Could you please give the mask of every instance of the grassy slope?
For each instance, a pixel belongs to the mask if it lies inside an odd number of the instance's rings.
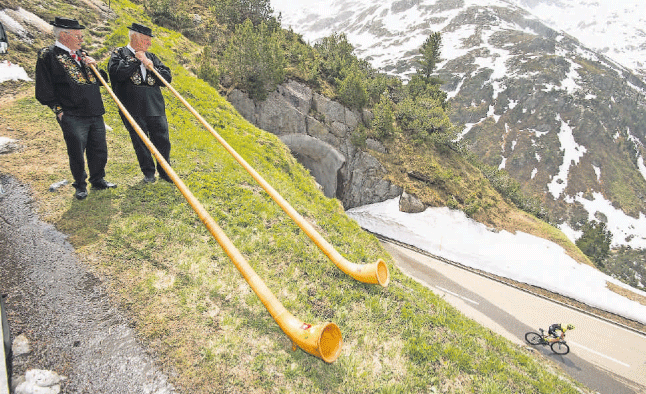
[[[512,233],[520,231],[546,239],[563,247],[567,254],[580,263],[594,266],[590,261],[561,231],[541,220],[516,208],[493,189],[488,180],[484,178],[483,174],[462,156],[448,149],[442,152],[431,149],[418,149],[410,142],[400,138],[388,144],[388,154],[373,153],[387,169],[389,179],[417,197],[428,206],[446,206],[464,211],[472,218],[493,228],[505,230]],[[408,176],[411,172],[423,175],[424,181]]]
[[[174,98],[167,94],[167,112],[171,129],[173,167],[287,309],[304,322],[334,321],[345,336],[342,354],[334,364],[327,364],[301,351],[292,352],[289,338],[285,336],[174,186],[161,181],[144,187],[127,134],[110,99],[106,94],[106,122],[115,129],[109,135],[108,179],[119,182],[118,189],[91,193],[86,201],[74,201],[69,186],[57,193],[46,192],[49,184],[69,176],[63,142],[53,116],[32,98],[34,94],[0,109],[0,116],[25,146],[20,153],[0,157],[1,168],[32,186],[41,214],[67,234],[85,262],[109,281],[143,339],[157,355],[175,385],[187,393],[238,392],[430,392],[434,387],[441,392],[509,393],[514,392],[575,393],[575,386],[520,348],[465,318],[433,293],[400,273],[375,239],[346,217],[338,201],[325,198],[305,171],[275,136],[258,130],[243,120],[213,88],[194,78],[180,66],[180,60],[195,52],[191,44],[178,34],[158,29],[153,50],[174,70],[174,86],[232,146],[351,262],[371,262],[382,256],[391,267],[391,285],[386,289],[356,282],[338,270]],[[114,32],[107,36],[107,47],[125,43],[126,26],[135,20],[149,23],[138,8],[126,2],[111,2],[121,18],[109,23]]]

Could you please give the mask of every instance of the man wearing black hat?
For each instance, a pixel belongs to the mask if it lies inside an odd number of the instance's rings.
[[[96,61],[81,50],[84,26],[74,19],[57,17],[49,23],[54,26],[53,31],[56,38],[55,44],[40,50],[37,58],[35,95],[39,103],[49,106],[56,116],[64,136],[77,199],[81,200],[87,197],[87,187],[84,154],[87,158],[89,173],[89,181],[94,189],[99,190],[116,187],[116,185],[105,180],[105,166],[108,158],[106,139],[106,131],[103,116],[105,112],[100,90],[100,83],[89,66],[96,65]]]
[[[164,79],[170,83],[172,79],[170,69],[164,65],[157,56],[147,51],[150,46],[153,35],[150,28],[133,22],[129,29],[129,42],[127,46],[118,48],[113,51],[108,65],[113,91],[136,122],[145,133],[165,160],[169,163],[171,146],[163,96],[160,87],[165,85],[151,70],[156,70]],[[144,182],[151,183],[155,181],[155,163],[150,152],[127,119],[121,114],[122,121],[129,132],[131,139],[141,170],[144,175]],[[172,182],[158,162],[156,167],[160,178]]]

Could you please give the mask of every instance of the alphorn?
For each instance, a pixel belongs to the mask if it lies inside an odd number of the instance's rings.
[[[269,195],[310,238],[333,263],[346,274],[363,283],[376,284],[386,287],[389,282],[389,271],[387,265],[382,259],[378,259],[377,262],[370,264],[359,264],[353,263],[344,258],[339,252],[316,231],[312,225],[308,222],[266,181],[240,156],[176,90],[153,68],[152,71],[187,108],[248,173],[252,176]]]
[[[293,351],[298,347],[306,352],[320,358],[326,362],[331,363],[337,359],[341,351],[342,345],[342,335],[340,329],[335,323],[329,322],[311,325],[301,321],[288,312],[252,268],[243,256],[209,214],[155,147],[104,80],[94,65],[90,66],[117,105],[139,136],[186,199],[209,231],[220,245],[285,334],[291,338]]]

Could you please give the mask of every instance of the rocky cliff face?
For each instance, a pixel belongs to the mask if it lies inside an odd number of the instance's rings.
[[[339,198],[346,209],[382,201],[399,196],[402,192],[401,188],[383,179],[386,172],[382,165],[368,152],[360,149],[351,142],[352,132],[362,123],[368,123],[371,115],[367,112],[362,113],[355,111],[312,91],[309,87],[295,81],[289,81],[278,87],[264,102],[255,102],[240,90],[234,90],[228,95],[228,99],[241,115],[258,127],[276,135],[286,144],[300,163],[309,170],[323,189],[326,196]],[[383,146],[375,141],[368,141],[369,148],[375,150],[384,150]]]

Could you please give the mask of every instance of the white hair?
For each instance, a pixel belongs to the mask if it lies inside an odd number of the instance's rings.
[[[53,33],[56,40],[59,40],[60,38],[60,34],[65,31],[67,31],[68,30],[60,27],[54,26],[53,29]]]

